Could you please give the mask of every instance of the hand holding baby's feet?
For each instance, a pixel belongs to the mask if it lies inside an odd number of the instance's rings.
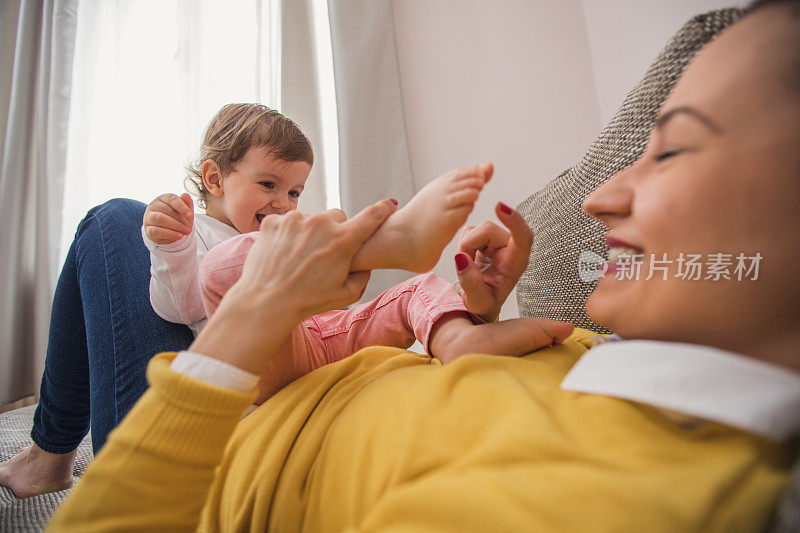
[[[364,245],[354,259],[352,269],[356,271],[383,268],[393,268],[422,273],[433,268],[437,263],[442,251],[465,221],[473,208],[483,187],[492,178],[493,168],[491,162],[480,165],[456,169],[430,182],[405,206],[392,215]]]
[[[574,330],[573,324],[545,319],[523,318],[478,325],[473,325],[465,313],[457,312],[444,316],[438,320],[431,331],[429,346],[431,354],[446,364],[468,353],[493,354],[511,356],[520,356],[556,344],[562,343]]]

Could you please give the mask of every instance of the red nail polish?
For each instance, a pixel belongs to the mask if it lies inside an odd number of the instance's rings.
[[[498,204],[502,212],[506,214],[512,214],[513,210],[508,206],[502,202],[498,202]]]
[[[461,253],[457,253],[455,257],[455,262],[458,273],[459,272],[465,269],[468,265],[468,260],[465,254]]]
[[[392,198],[392,199],[389,200],[391,201],[396,205],[398,205],[398,201],[397,200]]]

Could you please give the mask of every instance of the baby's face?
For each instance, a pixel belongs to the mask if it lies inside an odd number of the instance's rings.
[[[298,201],[312,167],[302,161],[288,162],[275,158],[270,152],[270,148],[261,146],[250,148],[232,172],[223,178],[221,195],[212,197],[207,209],[208,215],[230,224],[242,233],[257,231],[263,218],[271,214],[284,214],[289,211],[297,209]]]

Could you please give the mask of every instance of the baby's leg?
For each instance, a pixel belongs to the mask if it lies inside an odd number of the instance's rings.
[[[291,382],[327,364],[323,348],[318,339],[311,331],[316,325],[310,319],[306,319],[292,331],[290,335],[278,351],[269,361],[266,369],[259,380],[259,394],[255,403],[259,405]]]
[[[465,306],[462,300],[450,284],[431,274],[412,278],[386,291],[370,302],[358,305],[346,310],[337,310],[310,317],[298,326],[270,362],[259,383],[258,405],[289,383],[319,367],[345,358],[365,347],[379,345],[409,348],[418,338],[427,349],[430,330],[440,317],[457,313],[466,318]]]
[[[262,379],[262,400],[297,378],[322,365],[342,359],[367,346],[382,345],[409,348],[417,338],[430,354],[447,363],[467,353],[499,354],[513,356],[525,354],[552,343],[560,343],[573,331],[571,324],[543,323],[536,319],[517,319],[496,323],[475,325],[480,319],[468,313],[462,299],[450,284],[431,274],[415,277],[388,290],[372,301],[343,311],[333,311],[307,319],[295,332],[276,358],[269,376]],[[209,316],[215,311],[222,297],[241,275],[242,265],[258,233],[249,233],[229,239],[211,250],[201,266],[200,279],[204,305]]]
[[[416,272],[426,272],[435,266],[444,248],[467,219],[483,187],[493,174],[493,166],[489,163],[466,168],[457,169],[435,179],[415,195],[410,202],[395,213],[367,240],[355,256],[352,265],[352,271],[386,268],[400,269]]]
[[[461,298],[449,283],[430,273],[410,279],[386,291],[370,302],[354,306],[346,310],[335,310],[310,317],[298,326],[270,362],[259,383],[259,396],[256,403],[261,403],[292,381],[322,366],[348,357],[362,348],[378,345],[409,348],[417,338],[428,350],[430,333],[435,324],[444,316],[458,315],[469,323],[465,306]]]
[[[445,315],[456,313],[468,320],[466,309],[462,299],[449,283],[430,273],[414,277],[386,291],[370,302],[358,305],[346,310],[332,311],[309,318],[317,325],[310,332],[318,337],[325,353],[326,362],[333,362],[345,358],[363,348],[378,345],[409,348],[417,338],[425,349],[429,349],[429,337],[434,324]]]
[[[474,325],[472,320],[481,320],[468,313],[461,298],[451,284],[432,274],[425,274],[410,279],[386,291],[372,301],[346,310],[337,310],[310,317],[297,327],[271,360],[259,383],[259,396],[256,403],[260,404],[290,383],[315,369],[348,357],[362,348],[378,345],[409,348],[417,338],[427,351],[446,364],[467,353],[521,355],[546,345],[563,341],[573,330],[571,325],[563,323],[541,328],[535,319],[521,319],[502,322]]]
[[[386,291],[373,301],[342,311],[333,311],[308,319],[317,325],[306,332],[319,336],[326,363],[340,360],[367,346],[382,345],[408,348],[417,338],[429,353],[447,364],[466,353],[477,353],[516,356],[526,354],[545,346],[563,341],[573,330],[573,325],[534,319],[520,319],[486,324],[479,318],[467,312],[462,299],[451,284],[432,274],[417,276]]]

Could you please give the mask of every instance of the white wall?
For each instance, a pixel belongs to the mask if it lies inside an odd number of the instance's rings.
[[[583,10],[603,123],[607,123],[617,111],[627,93],[641,79],[649,65],[676,31],[694,15],[721,8],[742,5],[735,0],[617,0],[582,0]]]
[[[470,218],[470,223],[492,218],[497,200],[515,206],[580,157],[601,126],[582,9],[579,0],[506,0],[490,2],[483,0],[394,0],[395,29],[413,173],[418,188],[450,168],[490,160],[496,164],[496,174]],[[444,253],[435,273],[446,279],[456,280],[453,257],[457,250],[452,244]],[[516,303],[511,299],[503,316],[516,315]]]
[[[736,0],[468,0],[393,0],[396,38],[412,165],[417,188],[453,167],[489,160],[496,164],[495,179],[484,192],[468,224],[494,218],[492,209],[498,200],[514,206],[577,161],[673,33],[695,14],[735,4]],[[445,252],[434,271],[445,279],[456,280],[453,256],[457,250],[453,244]],[[503,309],[502,318],[518,316],[513,295]]]

